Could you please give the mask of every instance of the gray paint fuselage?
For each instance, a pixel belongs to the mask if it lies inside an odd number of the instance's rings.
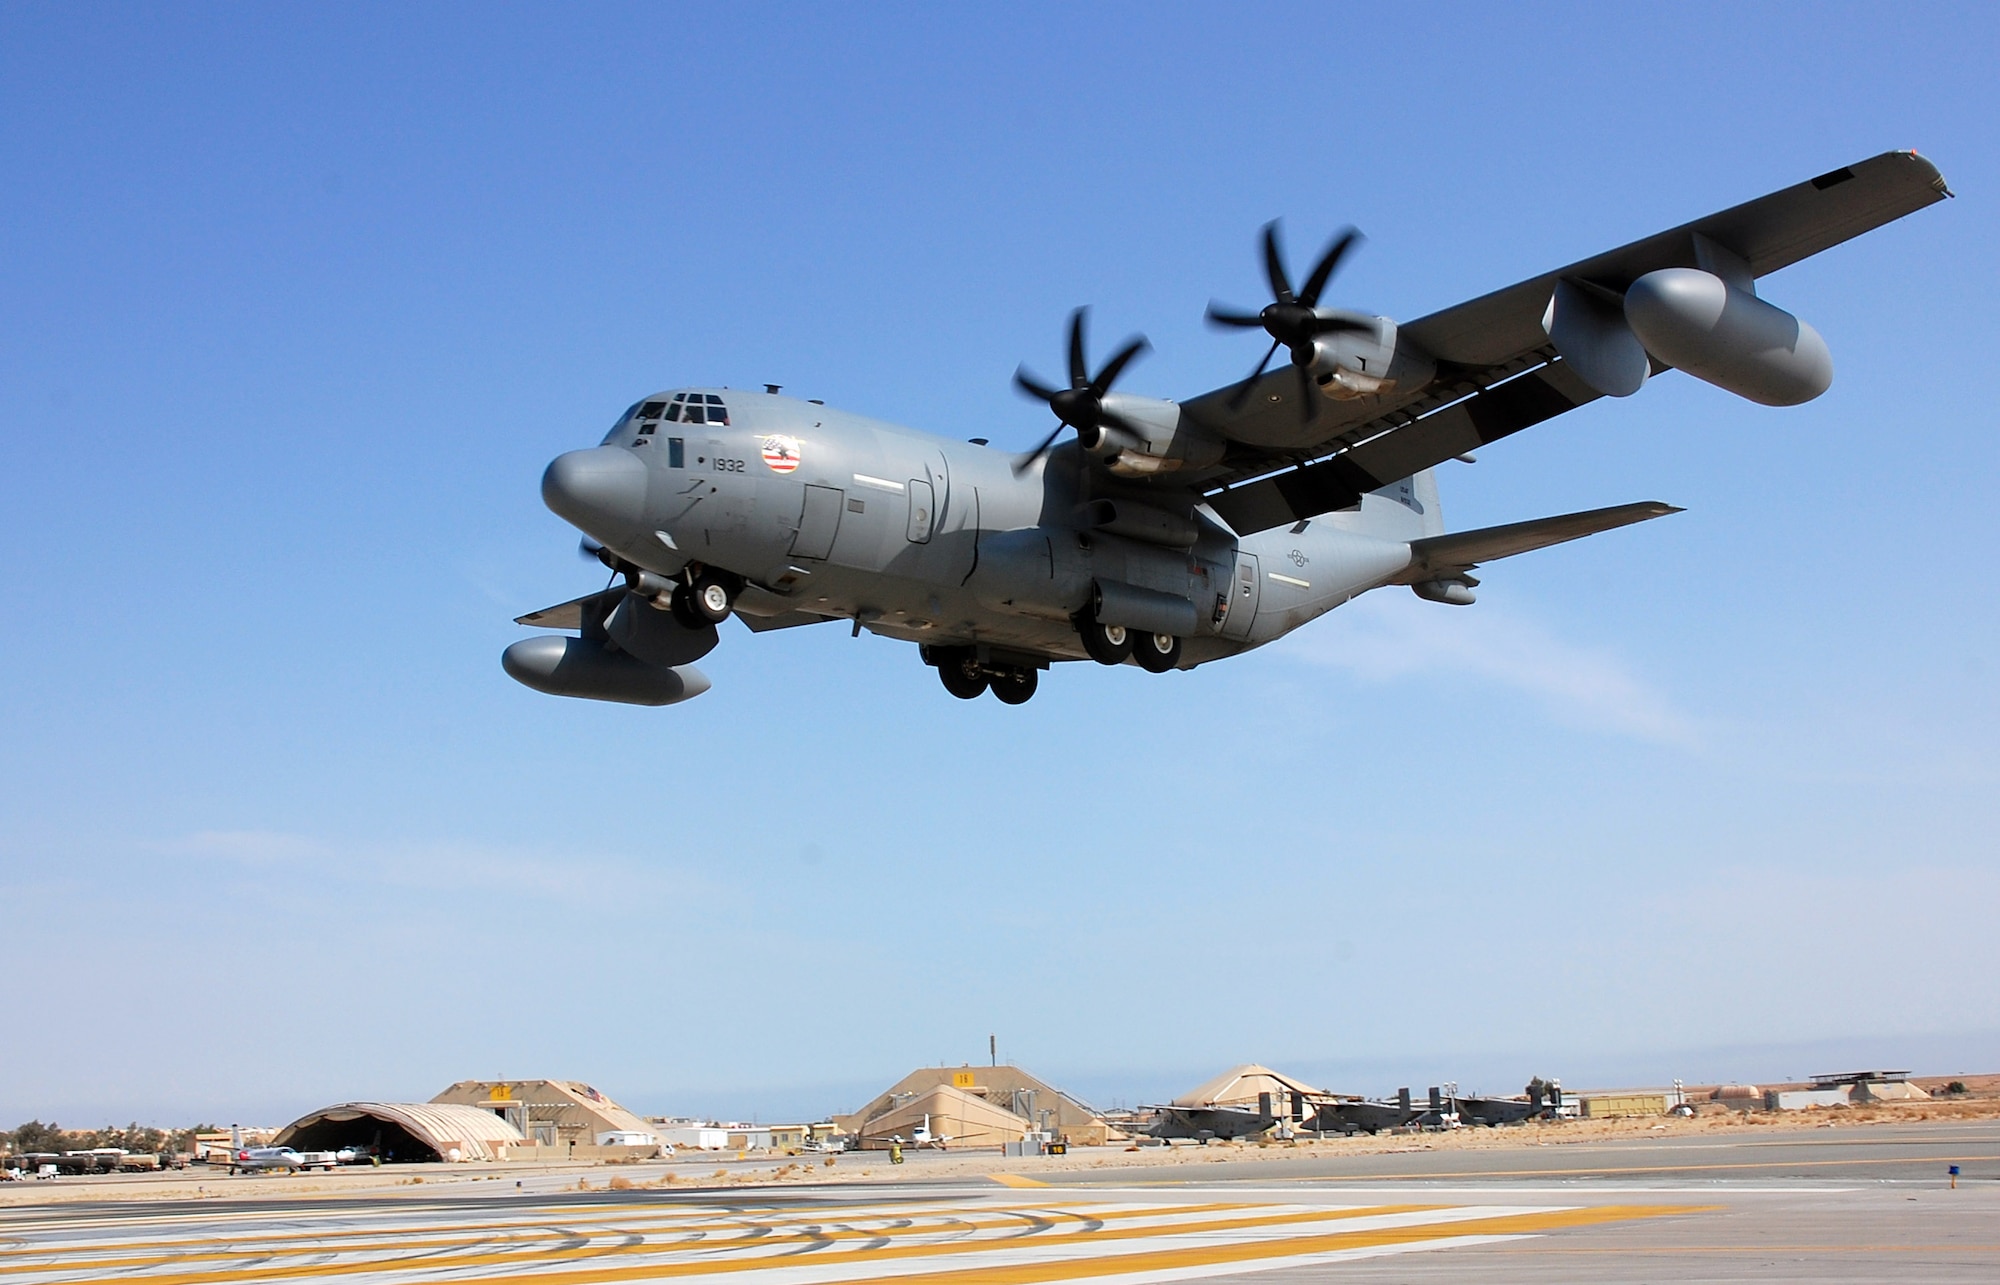
[[[751,583],[736,605],[754,629],[845,618],[885,636],[934,645],[982,644],[1057,659],[1081,659],[1085,653],[1069,621],[1097,577],[1191,598],[1202,624],[1185,643],[1183,667],[1241,652],[1279,637],[1405,569],[1411,540],[1441,531],[1434,485],[1426,474],[1405,485],[1409,494],[1369,494],[1359,508],[1314,519],[1301,530],[1276,530],[1241,539],[1204,511],[1196,547],[1184,551],[1079,528],[1075,506],[1113,483],[1083,476],[1075,446],[1068,443],[1017,477],[1012,454],[773,394],[699,389],[724,398],[729,424],[661,423],[646,436],[627,418],[604,439],[605,448],[631,451],[649,466],[646,521],[633,529],[588,531],[626,561],[663,575],[676,575],[691,561],[730,570]],[[771,437],[796,442],[796,464],[774,469],[764,456]],[[819,544],[828,511],[837,517],[830,545]],[[668,439],[680,438],[680,466],[673,465]],[[808,506],[808,487],[824,488]]]

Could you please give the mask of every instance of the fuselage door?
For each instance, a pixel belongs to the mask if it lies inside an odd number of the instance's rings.
[[[844,490],[818,485],[806,485],[798,530],[790,549],[793,556],[822,560],[829,556],[838,530],[845,498]]]
[[[1256,555],[1240,551],[1236,555],[1233,579],[1217,593],[1220,598],[1226,588],[1226,603],[1214,603],[1214,610],[1221,613],[1218,623],[1221,636],[1241,641],[1248,638],[1257,609],[1260,588],[1258,559]]]
[[[919,479],[911,479],[908,484],[908,512],[907,537],[910,542],[922,544],[930,541],[935,519],[935,492],[930,481]]]

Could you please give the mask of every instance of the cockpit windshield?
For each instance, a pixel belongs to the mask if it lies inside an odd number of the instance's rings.
[[[727,426],[730,422],[726,408],[718,394],[684,393],[675,395],[666,409],[665,419],[669,422],[722,425]]]
[[[728,426],[731,421],[725,404],[719,394],[684,392],[672,394],[670,398],[651,399],[636,403],[622,415],[603,441],[608,444],[624,436],[628,429],[633,433],[632,446],[644,445],[663,422],[710,426]]]

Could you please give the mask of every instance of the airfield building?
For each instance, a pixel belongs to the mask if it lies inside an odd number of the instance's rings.
[[[1036,1130],[1078,1145],[1099,1145],[1124,1138],[1096,1110],[1014,1065],[930,1067],[915,1070],[854,1113],[832,1118],[839,1130],[854,1135],[863,1149],[885,1149],[896,1136],[908,1141],[928,1114],[933,1135],[952,1138],[952,1145],[993,1146],[1020,1141]]]

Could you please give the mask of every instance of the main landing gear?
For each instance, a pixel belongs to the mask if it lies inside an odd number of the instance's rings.
[[[1022,705],[1034,695],[1038,685],[1038,670],[1032,666],[989,660],[981,661],[975,649],[969,647],[925,648],[924,658],[936,667],[943,686],[956,698],[971,700],[990,690],[997,699],[1009,705]]]
[[[1164,673],[1177,667],[1182,653],[1182,639],[1168,634],[1142,634],[1122,626],[1102,623],[1089,610],[1075,616],[1074,623],[1086,653],[1101,664],[1118,665],[1130,657],[1149,672]]]

